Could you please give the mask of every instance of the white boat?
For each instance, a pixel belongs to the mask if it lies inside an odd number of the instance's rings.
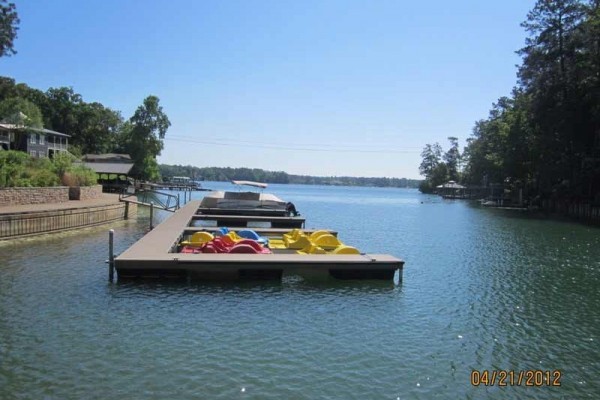
[[[213,213],[218,213],[237,214],[235,213],[254,214],[285,215],[298,215],[294,205],[291,203],[287,202],[272,194],[254,191],[213,191],[207,194],[202,200],[199,207],[205,212],[209,210]],[[258,182],[233,180],[232,183],[239,186],[247,186],[262,189],[268,188],[267,184]]]

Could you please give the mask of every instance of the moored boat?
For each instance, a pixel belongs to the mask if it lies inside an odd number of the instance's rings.
[[[299,215],[293,203],[287,202],[272,194],[255,191],[240,191],[213,191],[207,194],[202,200],[200,204],[200,211],[204,212],[209,211],[214,214],[276,215],[284,216],[287,215]],[[267,183],[262,183],[250,181],[241,181],[235,180],[231,182],[240,187],[249,187],[263,189],[268,187]]]

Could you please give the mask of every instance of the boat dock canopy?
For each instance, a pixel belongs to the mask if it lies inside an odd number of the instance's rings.
[[[250,181],[236,180],[232,180],[232,183],[238,185],[242,185],[256,187],[261,188],[263,189],[268,187],[268,184],[264,183]]]

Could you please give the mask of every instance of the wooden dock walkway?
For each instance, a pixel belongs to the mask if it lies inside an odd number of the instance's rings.
[[[253,254],[187,254],[177,253],[177,247],[185,232],[195,228],[189,226],[196,216],[200,201],[195,200],[190,202],[116,258],[114,263],[119,279],[125,278],[156,277],[160,278],[241,279],[280,279],[285,274],[332,277],[340,279],[393,279],[396,271],[400,270],[400,280],[404,262],[390,255],[374,254],[347,255]]]

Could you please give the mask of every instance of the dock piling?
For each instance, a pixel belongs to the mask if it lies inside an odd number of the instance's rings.
[[[150,214],[149,229],[152,230],[153,228],[153,224],[154,206],[154,202],[150,202]]]
[[[114,229],[110,229],[109,232],[109,282],[113,282],[114,280]]]

